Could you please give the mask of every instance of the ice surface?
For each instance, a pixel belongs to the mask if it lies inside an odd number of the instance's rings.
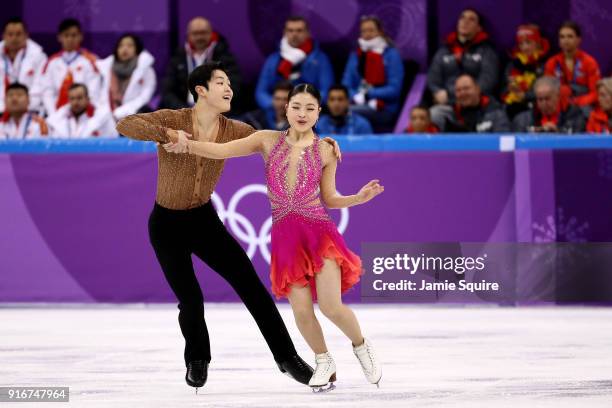
[[[279,372],[263,339],[246,309],[241,304],[206,304],[206,313],[213,355],[208,382],[198,395],[184,383],[183,342],[178,326],[176,305],[86,306],[59,307],[55,305],[29,307],[5,305],[0,308],[0,386],[69,386],[71,407],[351,407],[487,407],[612,407],[612,308],[486,308],[379,305],[357,305],[355,310],[364,332],[376,346],[384,370],[380,389],[367,383],[348,341],[337,328],[319,314],[330,350],[338,366],[337,390],[323,394],[312,394],[308,388],[291,380]],[[312,363],[313,356],[299,334],[287,305],[278,305],[302,358]],[[43,406],[29,403],[0,403],[2,407]]]

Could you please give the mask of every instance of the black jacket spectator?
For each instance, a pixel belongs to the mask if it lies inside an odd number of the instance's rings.
[[[427,82],[429,88],[432,93],[444,88],[448,93],[450,101],[454,101],[454,87],[455,81],[460,75],[465,73],[475,78],[483,93],[490,95],[494,93],[498,82],[499,61],[496,52],[489,41],[489,35],[481,30],[471,41],[461,44],[456,33],[451,33],[448,37],[445,45],[436,52],[429,68]]]
[[[545,132],[572,133],[583,132],[585,129],[585,118],[582,110],[578,107],[570,104],[570,99],[571,95],[569,89],[565,87],[561,87],[561,83],[556,77],[544,76],[535,81],[533,88],[536,99],[534,109],[518,114],[513,121],[513,127],[515,132]]]
[[[560,111],[556,120],[556,125],[559,133],[577,133],[585,131],[585,119],[581,109],[573,105],[569,105],[565,109]],[[534,109],[520,113],[513,119],[513,130],[516,132],[531,133],[546,131],[542,129],[544,115],[535,107]]]
[[[191,106],[188,102],[188,57],[185,47],[181,47],[171,59],[168,65],[165,77],[163,81],[162,97],[160,107],[172,109],[177,109]],[[213,51],[211,60],[222,62],[225,71],[231,82],[232,88],[235,94],[238,94],[241,83],[241,77],[237,62],[231,52],[228,44],[222,35],[218,35],[218,42]]]
[[[501,104],[485,95],[480,97],[480,102],[478,105],[469,107],[462,107],[455,105],[453,109],[453,118],[445,121],[444,132],[505,132],[510,130],[510,123]]]

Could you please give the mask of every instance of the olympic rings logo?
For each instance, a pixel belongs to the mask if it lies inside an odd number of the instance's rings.
[[[258,248],[262,257],[269,265],[271,257],[269,246],[271,241],[272,215],[270,215],[264,222],[258,232],[250,220],[244,215],[238,211],[238,203],[246,196],[253,193],[259,193],[263,194],[267,197],[267,187],[262,184],[249,184],[239,189],[231,198],[226,208],[220,196],[214,191],[210,199],[216,210],[221,221],[228,226],[233,235],[239,240],[247,244],[247,248],[246,252],[251,260]],[[338,227],[339,231],[342,235],[348,226],[349,218],[349,212],[347,207],[341,210],[341,218]]]

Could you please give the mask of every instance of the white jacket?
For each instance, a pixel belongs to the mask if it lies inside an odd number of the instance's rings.
[[[93,54],[85,49],[81,49],[73,60],[68,64],[65,58],[66,53],[62,51],[51,56],[43,70],[39,83],[40,88],[42,91],[42,96],[44,107],[48,115],[53,114],[56,110],[56,105],[62,84],[69,72],[71,72],[73,77],[73,83],[81,83],[87,86],[90,101],[94,105],[98,105],[100,91],[101,79],[95,61],[98,58]]]
[[[110,111],[105,107],[95,107],[91,104],[86,112],[80,115],[78,119],[73,116],[70,110],[70,105],[64,105],[47,119],[47,123],[50,129],[49,135],[54,138],[69,139],[79,139],[93,137],[102,137],[106,138],[119,137],[115,127],[115,122]]]
[[[19,51],[13,63],[11,63],[9,58],[5,53],[5,45],[4,41],[0,41],[0,54],[1,58],[0,65],[0,77],[3,84],[8,73],[8,79],[10,83],[18,82],[28,87],[30,100],[30,104],[29,108],[32,110],[39,110],[42,96],[39,89],[34,89],[34,85],[37,83],[47,60],[47,57],[41,46],[28,38],[25,48]],[[0,85],[0,112],[5,111],[5,87]]]
[[[113,115],[117,121],[131,114],[135,113],[143,106],[150,102],[156,88],[156,75],[153,66],[155,59],[148,51],[144,50],[139,54],[137,61],[137,65],[129,80],[129,82],[124,94],[122,104],[113,110]],[[110,87],[112,75],[112,67],[115,59],[113,54],[102,60],[96,62],[102,78],[101,94],[99,101],[99,106],[106,106],[111,110],[110,99]]]
[[[34,113],[25,113],[18,122],[14,121],[6,112],[0,120],[0,140],[7,139],[34,139],[48,136],[48,129],[47,125],[43,119]]]

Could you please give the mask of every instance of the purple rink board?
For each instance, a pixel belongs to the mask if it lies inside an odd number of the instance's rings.
[[[522,150],[513,152],[479,151],[437,151],[381,153],[346,153],[338,173],[337,187],[341,193],[352,194],[372,178],[380,178],[386,189],[384,194],[366,205],[332,212],[350,248],[359,254],[363,242],[612,242],[612,150]],[[0,255],[0,302],[174,302],[149,244],[146,225],[154,200],[156,177],[156,156],[150,153],[126,153],[76,154],[0,154]],[[269,287],[267,230],[263,227],[271,212],[263,187],[263,163],[260,156],[228,160],[215,196],[216,206],[228,215],[225,224],[248,251],[264,283]],[[236,301],[237,297],[224,281],[196,260],[196,268],[206,301]],[[345,296],[346,301],[360,301],[360,288],[356,287]],[[517,286],[532,282],[533,276],[514,276]],[[488,300],[457,296],[452,302],[484,302]],[[552,300],[532,296],[518,301],[547,302]],[[568,296],[564,297],[580,302],[591,299]],[[611,282],[612,273],[604,279]]]

